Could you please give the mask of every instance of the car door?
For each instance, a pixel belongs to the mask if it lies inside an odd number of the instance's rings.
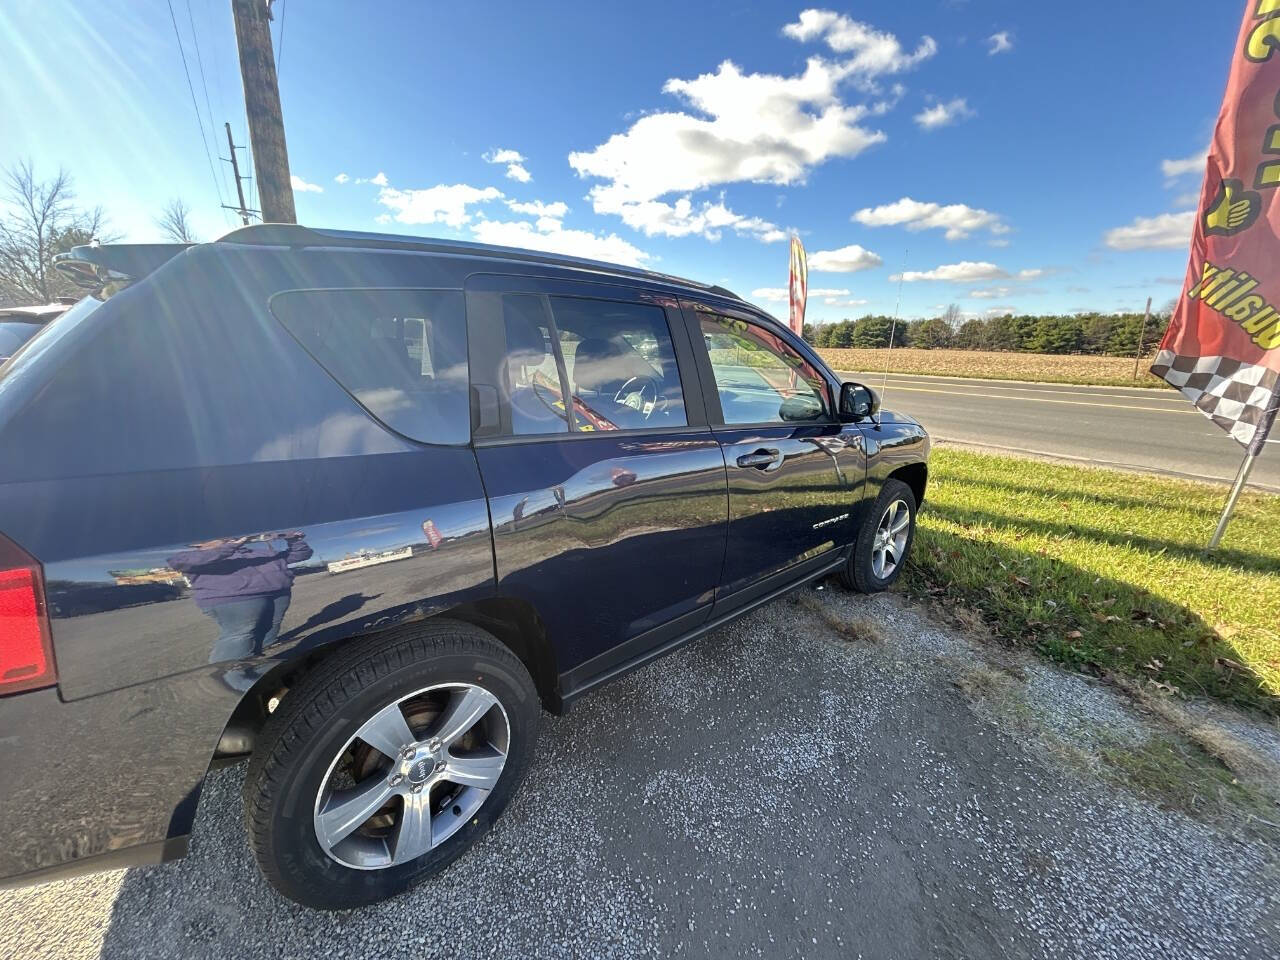
[[[477,457],[490,503],[498,594],[527,602],[536,610],[557,653],[562,695],[570,696],[660,651],[703,623],[709,616],[726,549],[726,471],[720,445],[708,426],[704,401],[678,303],[673,297],[636,288],[569,280],[512,276],[473,276],[466,282]]]
[[[716,614],[757,599],[823,567],[837,565],[855,534],[855,507],[863,494],[866,472],[865,440],[857,425],[841,423],[834,411],[835,387],[798,342],[783,329],[748,312],[688,301],[683,306],[702,373],[709,419],[728,466],[729,530],[724,572],[716,603]]]

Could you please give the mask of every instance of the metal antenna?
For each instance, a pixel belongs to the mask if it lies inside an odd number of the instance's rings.
[[[881,398],[882,403],[887,389],[887,379],[889,374],[890,356],[894,343],[900,308],[902,286],[909,255],[909,247],[904,252],[902,271],[900,271],[894,317],[891,326],[890,341],[886,357],[885,369],[882,381]]]

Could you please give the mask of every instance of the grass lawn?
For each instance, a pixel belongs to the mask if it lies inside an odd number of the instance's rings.
[[[1219,552],[1211,559],[1201,555],[1225,498],[1226,488],[1183,481],[942,448],[934,451],[926,506],[921,513],[908,586],[947,604],[976,610],[1000,639],[1034,648],[1059,661],[1084,670],[1112,670],[1147,679],[1190,695],[1206,695],[1280,715],[1280,496],[1245,493]]]
[[[1133,358],[1074,355],[1056,355],[938,349],[895,348],[891,351],[883,349],[821,348],[817,351],[835,370],[877,373],[884,371],[887,362],[890,373],[940,375],[1040,382],[1162,388],[1168,385],[1148,373],[1149,358],[1140,363],[1138,379],[1133,378]]]

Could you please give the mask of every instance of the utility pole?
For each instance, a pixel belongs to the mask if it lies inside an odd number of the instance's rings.
[[[267,222],[297,223],[269,24],[271,18],[270,0],[230,0],[234,19],[250,138],[263,220]]]
[[[1140,360],[1143,352],[1145,333],[1150,317],[1152,303],[1152,299],[1150,296],[1147,301],[1144,317],[1141,328],[1138,342],[1133,375],[1133,379],[1137,379]]]
[[[239,171],[236,150],[240,149],[234,143],[229,121],[225,125],[230,154],[229,161],[232,165],[239,202],[239,208],[232,208],[223,206],[227,209],[235,209],[239,214],[242,220],[242,224],[246,226],[250,225],[250,212],[246,206],[242,183],[242,178]]]

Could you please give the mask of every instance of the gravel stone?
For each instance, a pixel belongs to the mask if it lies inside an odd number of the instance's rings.
[[[897,596],[858,597],[829,586],[812,594],[834,615],[873,622],[883,637],[849,640],[793,599],[783,599],[595,693],[562,718],[545,716],[537,758],[528,781],[490,836],[444,873],[397,900],[346,914],[308,912],[280,898],[259,877],[244,839],[239,767],[212,774],[203,794],[190,857],[180,863],[100,875],[8,893],[0,903],[0,956],[31,958],[399,958],[831,957],[1272,958],[1280,954],[1280,868],[1274,851],[1239,841],[1061,765],[997,712],[976,710],[953,682],[956,662],[980,658],[977,649]],[[1107,690],[1036,662],[1027,666],[1025,695],[1043,723],[1086,745],[1099,729],[1139,737],[1147,725]]]

